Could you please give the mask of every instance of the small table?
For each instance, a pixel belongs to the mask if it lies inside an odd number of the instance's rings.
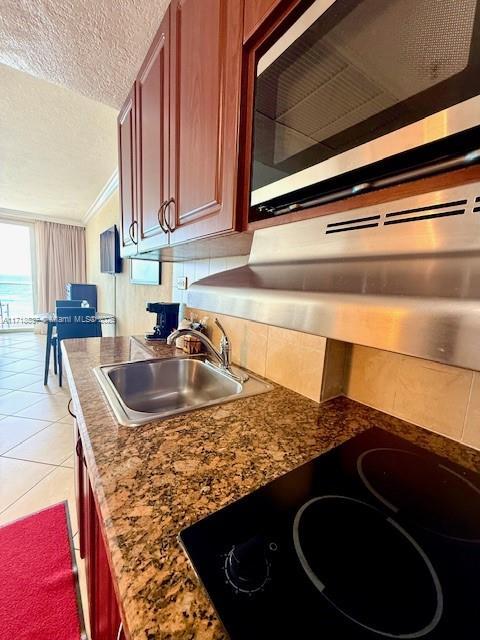
[[[33,315],[33,320],[35,324],[40,323],[47,324],[47,333],[46,335],[48,354],[50,354],[50,345],[53,333],[53,329],[57,323],[57,319],[56,312],[45,312],[43,313],[37,313]],[[109,313],[95,312],[96,320],[101,324],[115,324],[116,319],[114,315]],[[44,385],[47,383],[48,375],[48,371],[50,356],[46,359],[45,366]]]

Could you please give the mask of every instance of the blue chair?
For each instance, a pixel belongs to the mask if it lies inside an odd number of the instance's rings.
[[[62,387],[62,361],[61,342],[65,339],[96,337],[101,337],[101,326],[95,317],[96,309],[91,307],[86,308],[72,307],[58,307],[56,312],[57,320],[58,362],[59,386]]]
[[[46,385],[48,381],[51,351],[53,348],[54,356],[54,373],[57,374],[57,338],[54,332],[55,323],[53,320],[51,324],[49,321],[46,343],[46,345],[44,379],[44,385]],[[55,306],[57,310],[60,307],[81,307],[82,300],[56,300]]]
[[[55,307],[56,305],[56,309],[60,307],[64,308],[67,307],[81,307],[82,305],[83,300],[56,300]]]

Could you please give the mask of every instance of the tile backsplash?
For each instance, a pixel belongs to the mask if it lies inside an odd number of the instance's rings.
[[[300,332],[273,327],[250,321],[223,315],[216,314],[232,342],[232,361],[237,364],[318,402],[320,399],[326,342],[325,338],[305,334]],[[209,333],[215,344],[219,343],[221,335],[219,329],[209,321]],[[186,314],[192,313],[196,316],[212,315],[205,311],[186,307]]]
[[[353,345],[349,370],[346,377],[345,388],[346,394],[353,399],[436,432],[480,449],[480,373],[406,356],[357,345]]]
[[[235,363],[318,402],[320,398],[326,345],[326,339],[290,330],[283,329],[225,315],[212,314],[207,311],[186,308],[186,315],[193,313],[199,318],[206,315],[210,316],[209,329],[210,336],[217,345],[220,340],[220,332],[213,322],[213,315],[218,317],[232,341],[232,361]],[[221,271],[245,265],[249,258],[242,256],[230,258],[219,258],[173,264],[173,289],[172,300],[186,303],[188,292],[176,289],[175,284],[178,277],[187,277],[189,286],[194,281]]]

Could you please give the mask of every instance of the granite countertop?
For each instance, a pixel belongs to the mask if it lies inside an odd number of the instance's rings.
[[[148,357],[149,352],[158,357],[184,356],[183,352],[161,343],[142,349],[133,338],[121,337],[63,341],[65,365],[90,476],[99,508],[125,625],[132,640],[176,639],[216,640],[227,637],[208,598],[200,586],[176,538],[181,529],[372,426],[384,428],[469,468],[478,470],[480,462],[479,452],[342,397],[320,405],[277,384],[271,392],[215,407],[206,408],[134,428],[119,427],[98,384],[92,369],[98,365]]]

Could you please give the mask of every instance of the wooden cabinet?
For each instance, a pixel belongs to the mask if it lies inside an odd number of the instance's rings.
[[[241,58],[243,3],[236,0],[173,0],[171,6],[171,26],[172,40],[175,44],[171,51],[171,97],[170,102],[171,162],[170,177],[172,201],[169,207],[170,222],[174,230],[171,240],[173,244],[235,230],[235,209],[237,166],[237,149],[240,108]]]
[[[138,252],[142,253],[199,239],[231,233],[241,227],[236,215],[243,22],[243,0],[173,0],[137,77],[135,85],[119,116],[119,153],[122,211],[122,255],[128,257]]]
[[[74,465],[78,523],[79,527],[80,555],[85,560],[91,640],[125,640],[125,635],[121,627],[121,619],[108,559],[105,543],[102,532],[94,494],[92,489],[84,456],[81,438],[77,427],[75,424],[76,452]]]
[[[121,206],[121,255],[127,257],[136,254],[138,241],[137,234],[136,175],[136,168],[135,113],[135,86],[128,96],[118,116],[118,139],[119,161],[119,183]]]
[[[136,145],[138,204],[138,250],[142,252],[168,245],[169,239],[169,231],[165,221],[166,203],[169,198],[168,164],[169,160],[169,83],[170,29],[170,9],[168,9],[147,56],[140,70],[136,84],[135,108],[136,112]]]
[[[91,486],[88,481],[85,492],[86,512],[86,553],[85,560],[86,564],[87,588],[89,603],[91,640],[117,640],[121,622],[120,615],[113,584],[104,541],[97,512],[95,500]]]
[[[244,20],[243,37],[244,41],[248,40],[262,24],[266,18],[274,8],[281,4],[282,0],[245,0],[244,9]]]
[[[75,441],[74,474],[76,505],[77,517],[79,532],[79,544],[80,558],[85,559],[85,541],[86,537],[85,510],[85,476],[83,450],[81,439],[76,422],[74,427]]]

